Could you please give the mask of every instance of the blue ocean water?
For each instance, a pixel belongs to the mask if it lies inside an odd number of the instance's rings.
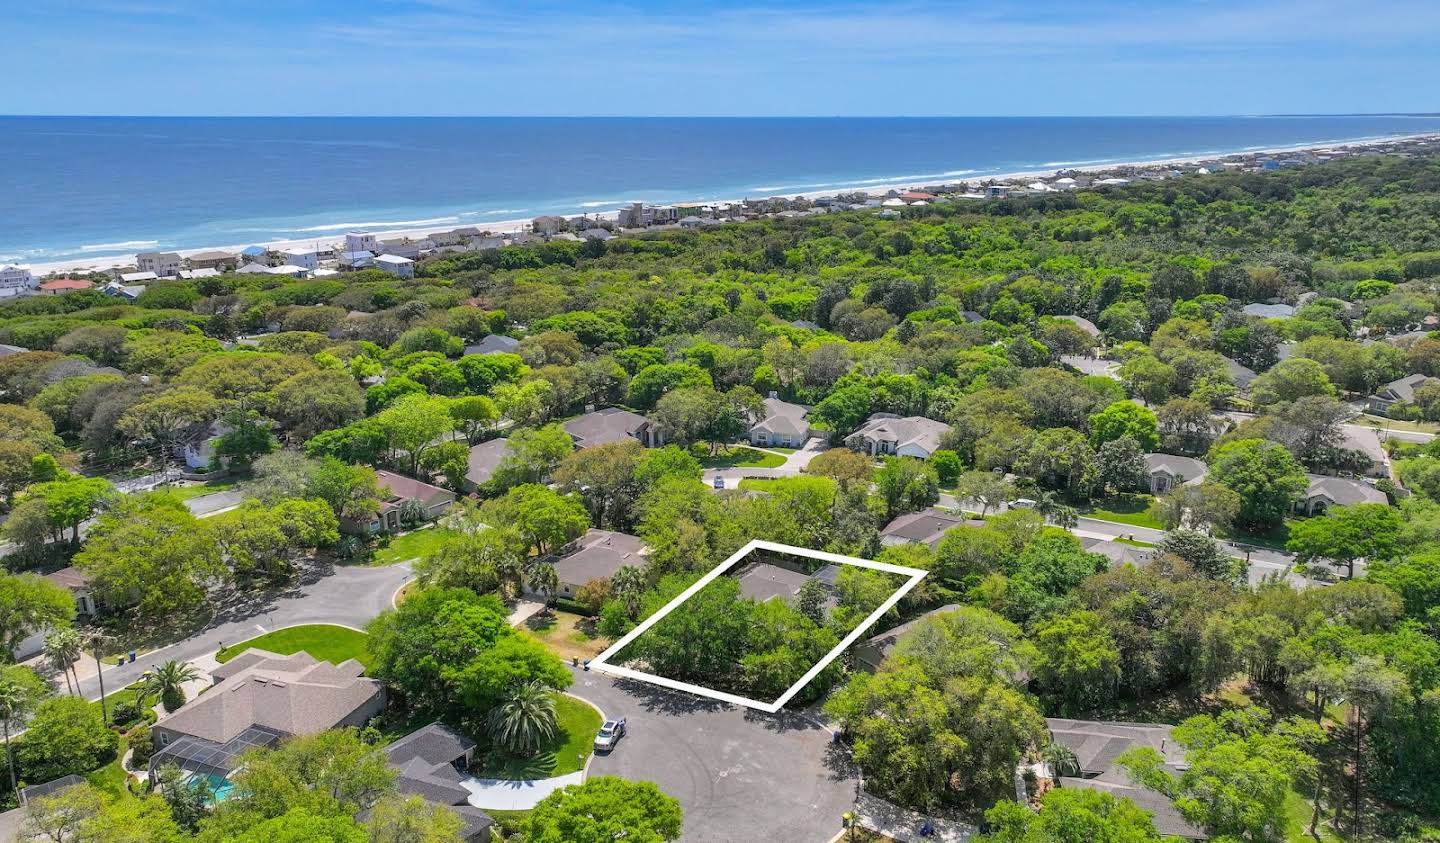
[[[610,210],[630,201],[668,202],[739,198],[901,182],[921,182],[1034,169],[1226,152],[1440,130],[1440,116],[1361,116],[1161,118],[1009,117],[943,118],[115,118],[0,117],[0,181],[7,195],[0,207],[0,260],[38,262],[128,254],[150,248],[191,248],[330,236],[353,228],[388,229],[476,225],[543,214]]]

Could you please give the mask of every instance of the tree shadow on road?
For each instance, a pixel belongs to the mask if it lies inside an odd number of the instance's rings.
[[[615,686],[635,699],[642,709],[648,712],[670,715],[725,711],[734,708],[730,704],[660,687],[643,682],[627,679],[620,679],[615,681]]]
[[[748,708],[745,713],[745,721],[757,723],[769,730],[779,733],[798,731],[813,731],[825,728],[824,725],[811,718],[792,711],[782,710],[773,714]]]
[[[858,767],[854,762],[849,747],[841,743],[833,741],[827,745],[822,762],[827,771],[829,780],[838,782],[857,780],[858,774]]]

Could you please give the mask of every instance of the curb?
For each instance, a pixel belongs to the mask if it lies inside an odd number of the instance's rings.
[[[560,691],[559,693],[577,700],[591,707],[601,716],[602,724],[607,719],[604,711],[597,705],[589,700],[574,694],[564,691]],[[592,751],[588,757],[582,770],[582,782],[588,778],[588,772],[595,757],[595,753],[592,745]]]

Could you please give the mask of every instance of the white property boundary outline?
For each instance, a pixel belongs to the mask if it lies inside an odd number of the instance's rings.
[[[590,667],[600,673],[644,682],[770,713],[778,712],[785,704],[858,639],[929,573],[925,570],[901,566],[761,540],[752,540],[655,613],[616,642],[589,663]],[[768,703],[608,663],[625,647],[711,582],[756,550],[773,551],[832,563],[852,565],[909,577],[905,583],[794,684],[782,693],[775,701]]]

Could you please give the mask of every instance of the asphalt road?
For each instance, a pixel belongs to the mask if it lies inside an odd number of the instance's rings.
[[[663,791],[679,799],[685,814],[682,839],[688,843],[717,843],[733,841],[828,841],[840,827],[842,813],[852,808],[858,784],[847,751],[831,743],[831,732],[797,713],[767,714],[629,680],[618,681],[594,672],[578,671],[570,692],[599,706],[607,717],[626,716],[628,732],[611,753],[593,757],[589,776],[611,775],[656,782]]]
[[[228,607],[216,615],[204,629],[176,643],[140,655],[135,662],[120,666],[108,664],[102,672],[106,691],[110,693],[136,680],[152,666],[170,660],[191,660],[213,653],[223,644],[234,644],[278,628],[299,624],[332,624],[361,627],[385,608],[389,608],[394,594],[412,575],[407,563],[381,567],[338,567],[328,571],[313,572],[294,587],[282,592],[261,595],[231,594],[216,597],[216,602]],[[91,674],[81,680],[81,692],[90,699],[99,699],[101,681]]]

